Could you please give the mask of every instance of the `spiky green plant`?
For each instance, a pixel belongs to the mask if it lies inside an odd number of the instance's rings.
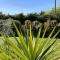
[[[0,47],[0,60],[56,60],[60,59],[60,46],[59,42],[60,42],[59,40],[55,38],[60,31],[59,31],[51,38],[50,38],[52,35],[56,27],[56,25],[54,28],[48,37],[49,38],[44,38],[45,33],[47,29],[48,28],[46,28],[42,37],[43,38],[40,38],[41,28],[40,28],[37,38],[35,38],[32,36],[31,27],[30,28],[30,34],[28,42],[28,46],[27,46],[25,37],[21,35],[15,24],[16,23],[13,23],[16,29],[18,36],[19,37],[15,37],[13,33],[14,38],[13,36],[13,38],[16,40],[14,42],[12,42],[13,39],[9,39],[9,37],[4,35],[5,34],[0,33],[4,38],[5,39],[3,40],[7,42],[7,46],[5,45],[2,46],[4,47]],[[14,43],[16,41],[17,43],[16,44]]]

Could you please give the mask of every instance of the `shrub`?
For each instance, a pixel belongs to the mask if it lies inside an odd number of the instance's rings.
[[[60,59],[60,48],[59,43],[60,41],[56,39],[55,38],[60,31],[57,32],[53,37],[54,38],[50,38],[52,35],[56,27],[56,25],[54,28],[48,37],[48,38],[45,39],[44,37],[46,30],[46,28],[42,37],[43,38],[40,38],[41,28],[40,28],[37,38],[33,38],[31,31],[31,26],[30,29],[30,35],[28,41],[28,45],[26,44],[26,40],[24,36],[21,35],[17,28],[15,24],[13,23],[16,29],[18,36],[18,38],[16,38],[13,34],[15,41],[16,39],[17,44],[13,44],[15,43],[11,41],[14,39],[10,40],[9,37],[5,36],[4,34],[0,33],[4,38],[5,40],[3,41],[6,41],[7,46],[8,46],[6,50],[5,47],[6,49],[6,45],[3,45],[5,46],[1,48],[0,46],[0,60],[55,60]]]

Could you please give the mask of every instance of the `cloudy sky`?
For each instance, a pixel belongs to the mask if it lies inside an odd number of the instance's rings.
[[[49,10],[53,8],[54,6],[54,0],[0,0],[0,11],[1,11],[7,14],[9,13],[10,14],[21,13],[21,12],[26,14],[27,13],[31,13],[29,12],[33,13],[31,12],[37,12]],[[60,0],[57,0],[57,6],[60,6]]]

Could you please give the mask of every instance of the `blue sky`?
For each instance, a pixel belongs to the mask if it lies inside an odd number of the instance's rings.
[[[53,8],[54,6],[54,0],[0,0],[0,11],[5,12],[3,13],[9,14],[7,13],[12,14],[21,13],[21,12],[26,14],[27,13],[31,13],[29,12],[33,13],[31,12],[37,12],[49,10]],[[60,0],[57,0],[57,6],[60,6]]]

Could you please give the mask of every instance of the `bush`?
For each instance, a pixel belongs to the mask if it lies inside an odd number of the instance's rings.
[[[51,38],[50,38],[52,35],[55,29],[56,28],[54,28],[48,37],[48,38],[45,39],[44,37],[46,30],[45,31],[42,37],[43,38],[40,38],[41,28],[40,28],[37,38],[35,38],[32,36],[31,29],[31,25],[30,28],[30,35],[28,40],[28,44],[26,44],[26,40],[24,36],[21,35],[17,28],[15,24],[13,25],[15,26],[18,36],[18,37],[17,39],[14,35],[14,38],[17,44],[16,45],[13,41],[12,43],[12,40],[8,39],[10,38],[4,35],[5,34],[0,33],[2,36],[3,38],[4,36],[4,41],[7,41],[5,43],[7,44],[5,45],[1,48],[0,46],[0,59],[9,60],[55,60],[60,59],[59,56],[60,58],[60,44],[59,43],[60,41],[56,39],[55,38],[60,31],[59,31]],[[6,48],[7,45],[7,50]],[[3,49],[3,47],[4,47],[4,48]]]

